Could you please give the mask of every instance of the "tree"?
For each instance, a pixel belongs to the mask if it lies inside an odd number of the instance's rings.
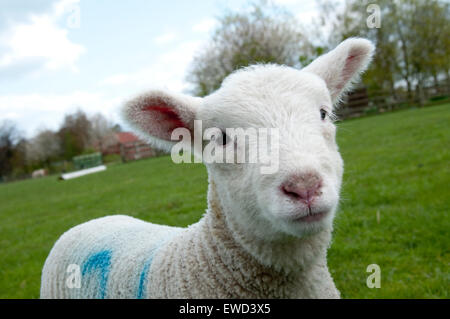
[[[13,167],[12,163],[14,156],[15,151],[15,147],[17,143],[20,139],[20,134],[14,122],[8,120],[4,120],[0,125],[0,178],[3,178],[11,174]]]
[[[90,132],[92,131],[92,125],[87,116],[82,110],[79,110],[74,113],[66,115],[62,124],[57,134],[58,134],[61,142],[61,146],[62,152],[64,159],[69,160],[73,157],[82,153],[86,149],[90,146],[91,138]]]
[[[27,161],[27,157],[26,148],[28,141],[24,138],[20,138],[14,147],[13,156],[11,160],[12,171],[11,175],[14,177],[26,176],[29,170],[29,166]]]
[[[224,78],[236,69],[257,63],[274,63],[297,67],[301,65],[301,56],[307,51],[316,50],[306,39],[302,33],[302,29],[298,21],[288,12],[266,1],[251,5],[249,13],[229,12],[219,19],[220,26],[215,30],[211,40],[201,52],[194,57],[187,79],[193,86],[193,93],[200,96],[204,96],[219,88]]]
[[[38,164],[44,163],[48,166],[52,160],[58,158],[61,154],[61,143],[60,136],[56,133],[50,130],[42,130],[38,134],[28,141],[26,148],[26,157],[29,164],[33,163]]]
[[[339,42],[346,38],[353,36],[361,36],[372,39],[376,43],[377,49],[374,60],[364,78],[365,83],[372,89],[376,90],[380,89],[389,90],[395,95],[395,86],[405,85],[408,96],[411,100],[414,94],[422,101],[423,86],[428,82],[433,81],[436,85],[439,78],[446,77],[450,80],[450,24],[448,23],[450,15],[450,4],[436,0],[410,0],[396,1],[380,0],[376,2],[381,11],[381,28],[367,28],[366,21],[368,16],[367,7],[374,1],[366,0],[347,0],[342,11],[334,10],[321,10],[323,21],[331,21],[331,33],[327,43],[334,41]],[[326,8],[326,4],[321,4]]]
[[[90,118],[91,125],[91,129],[89,133],[90,137],[90,146],[95,149],[102,151],[104,147],[105,139],[110,136],[114,133],[115,128],[114,124],[106,119],[102,114],[98,113]]]

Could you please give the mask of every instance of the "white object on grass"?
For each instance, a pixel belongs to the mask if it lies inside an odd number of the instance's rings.
[[[106,170],[106,166],[105,165],[101,165],[99,166],[98,166],[90,168],[77,171],[69,173],[63,174],[62,174],[60,178],[63,180],[67,180],[83,176],[94,173]]]

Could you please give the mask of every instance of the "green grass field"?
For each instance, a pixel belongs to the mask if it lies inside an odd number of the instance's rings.
[[[338,288],[344,298],[449,298],[449,242],[450,219],[448,215],[450,204],[449,188],[450,180],[450,104],[419,109],[414,109],[348,121],[338,124],[338,140],[346,167],[341,205],[336,221],[332,246],[329,252],[329,266]],[[198,220],[206,208],[207,175],[204,166],[197,164],[174,165],[168,156],[107,167],[107,171],[63,182],[52,177],[0,185],[0,298],[38,298],[42,265],[53,244],[62,233],[71,227],[94,218],[111,214],[126,214],[156,223],[185,226]],[[366,286],[367,266],[374,263],[381,267],[381,289],[370,289]]]

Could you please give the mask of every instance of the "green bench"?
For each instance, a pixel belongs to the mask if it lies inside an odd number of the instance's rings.
[[[81,155],[73,157],[73,163],[76,170],[80,170],[99,166],[103,164],[102,159],[102,154],[99,152],[95,153],[85,155]]]

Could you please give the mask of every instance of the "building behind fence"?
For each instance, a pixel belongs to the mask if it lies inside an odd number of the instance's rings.
[[[104,149],[103,151],[103,155],[116,154],[120,155],[123,162],[133,161],[134,160],[156,156],[161,153],[150,147],[150,145],[144,141],[140,140],[137,136],[130,132],[117,132],[112,139]]]

